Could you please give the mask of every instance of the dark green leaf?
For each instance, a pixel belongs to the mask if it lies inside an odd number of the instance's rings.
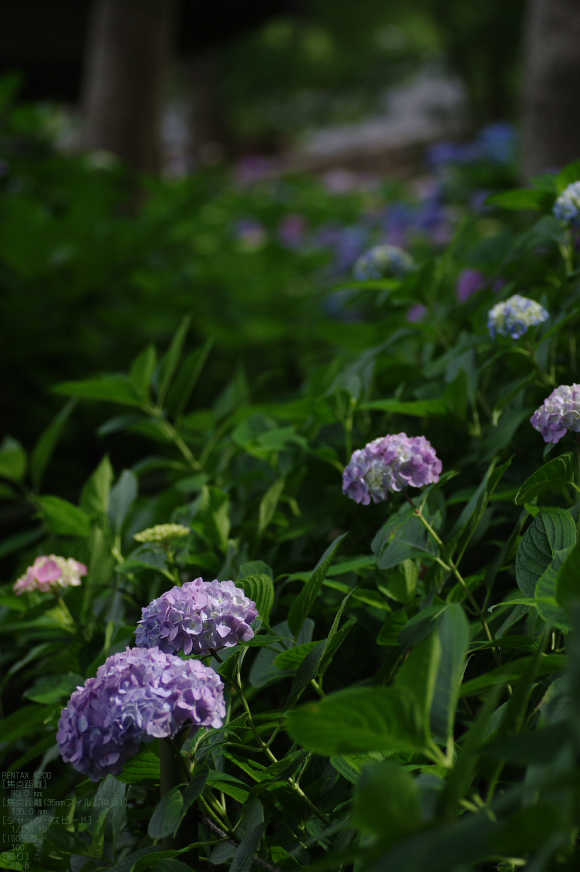
[[[441,605],[431,606],[421,610],[408,621],[404,625],[398,636],[398,642],[404,650],[417,645],[437,628],[441,622],[446,606],[442,603]]]
[[[268,623],[274,600],[274,588],[272,578],[268,575],[262,574],[248,576],[238,579],[235,583],[237,587],[243,588],[245,595],[256,603],[258,614],[264,623]]]
[[[68,699],[77,686],[85,684],[82,676],[74,674],[68,674],[66,675],[54,675],[44,676],[36,680],[33,686],[24,693],[24,696],[34,702],[49,704]]]
[[[130,470],[125,469],[121,474],[118,481],[111,490],[109,498],[109,518],[114,531],[119,533],[128,514],[138,494],[138,480],[135,474]]]
[[[366,765],[362,770],[354,795],[352,815],[354,824],[362,831],[379,837],[386,842],[394,841],[420,825],[421,817],[419,794],[414,778],[400,766],[390,761],[382,761]]]
[[[109,455],[105,455],[94,472],[83,487],[80,504],[81,508],[89,515],[93,517],[97,517],[103,522],[108,516],[109,497],[114,475],[113,469],[108,456]]]
[[[290,713],[287,726],[291,736],[305,747],[320,754],[329,756],[372,751],[424,750],[424,737],[419,714],[416,710],[414,697],[402,689],[378,687],[349,689],[326,697],[320,701],[304,705]]]
[[[160,781],[160,760],[159,755],[148,749],[140,751],[135,757],[128,760],[123,767],[122,771],[117,777],[120,781],[130,784],[138,783],[142,781]]]
[[[52,532],[58,535],[81,537],[86,537],[90,535],[91,529],[90,519],[84,511],[66,500],[53,496],[41,496],[37,498],[42,511],[45,522]]]
[[[401,401],[393,399],[380,400],[372,401],[360,404],[361,409],[377,410],[401,414],[416,417],[424,417],[426,418],[448,416],[449,412],[447,404],[443,399],[431,399],[416,401]]]
[[[18,481],[23,478],[26,471],[27,457],[25,450],[17,440],[7,435],[0,446],[0,475],[11,480]]]
[[[169,349],[160,362],[158,370],[158,403],[162,407],[172,379],[180,360],[189,326],[191,320],[190,316],[186,316],[182,321],[172,339]]]
[[[76,404],[76,399],[71,399],[65,405],[42,434],[35,445],[31,454],[30,463],[30,471],[34,489],[38,490],[42,481],[46,467],[50,459],[67,420]]]
[[[50,713],[50,709],[44,706],[36,705],[29,705],[21,708],[4,718],[0,723],[0,742],[10,742],[35,733]]]
[[[187,786],[183,795],[183,813],[185,814],[202,793],[205,787],[208,777],[209,769],[204,766],[197,765],[194,770],[192,777]]]
[[[285,476],[282,476],[275,481],[262,497],[259,507],[258,528],[258,537],[262,535],[271,522],[285,487]]]
[[[409,620],[405,610],[401,608],[388,617],[382,627],[377,638],[377,644],[384,645],[394,646],[399,644],[399,635],[402,629]]]
[[[321,659],[327,643],[321,642],[307,654],[300,666],[293,681],[288,697],[282,709],[283,713],[294,707],[294,706],[308,685],[317,675]]]
[[[298,669],[305,659],[308,654],[321,643],[316,641],[313,641],[291,648],[276,655],[274,662],[277,668],[287,670],[294,670]]]
[[[441,660],[436,680],[430,715],[431,727],[437,741],[446,745],[452,733],[459,692],[464,670],[469,638],[469,623],[460,604],[451,604],[446,607],[438,631],[441,647]]]
[[[213,345],[213,339],[209,338],[204,345],[189,354],[179,369],[168,393],[165,405],[170,415],[179,418],[183,413]]]
[[[319,593],[328,570],[340,545],[347,534],[346,533],[336,538],[323,555],[303,588],[293,602],[288,613],[288,624],[294,635],[298,635]]]
[[[423,731],[426,742],[430,733],[429,715],[434,693],[436,680],[441,660],[441,643],[437,633],[433,633],[425,638],[413,648],[399,670],[396,678],[394,688],[403,691],[413,698]]]
[[[161,800],[156,807],[149,823],[148,830],[149,837],[153,839],[159,839],[174,834],[177,830],[182,819],[184,803],[180,785],[176,786],[169,791]]]
[[[562,509],[550,508],[542,508],[541,512],[534,520],[526,532],[519,546],[516,557],[516,577],[518,585],[526,597],[534,597],[537,583],[554,558],[554,551],[561,551],[574,545],[576,540],[576,531],[574,521],[570,513]]]
[[[237,847],[231,864],[229,868],[229,872],[251,872],[252,863],[257,850],[266,828],[264,824],[260,824],[251,830]]]
[[[514,501],[518,505],[524,505],[545,491],[561,486],[573,481],[572,453],[566,453],[551,460],[529,477],[519,489]]]
[[[112,374],[86,380],[65,382],[55,386],[52,390],[59,394],[85,399],[101,400],[120,404],[140,407],[144,406],[144,401],[136,392],[130,379],[125,374]]]
[[[506,209],[515,210],[521,209],[539,211],[547,211],[551,209],[554,201],[554,196],[549,191],[530,188],[521,188],[494,194],[486,200],[487,205],[498,206]]]
[[[150,385],[157,362],[157,355],[155,346],[151,345],[136,357],[131,366],[129,375],[131,383],[137,394],[145,400],[149,399]]]

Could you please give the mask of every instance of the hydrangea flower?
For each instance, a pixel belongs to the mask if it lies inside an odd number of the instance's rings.
[[[54,555],[38,556],[35,561],[16,582],[13,588],[16,594],[20,595],[27,591],[37,590],[43,592],[52,592],[57,593],[69,586],[81,586],[81,576],[87,575],[88,571],[86,566],[72,558],[66,558]]]
[[[187,655],[192,653],[206,655],[217,649],[234,646],[241,641],[247,641],[255,635],[250,625],[258,615],[256,606],[232,580],[204,582],[200,577],[180,587],[174,587],[142,609],[142,619],[137,623],[136,642],[139,647],[147,648],[157,646],[163,651],[169,653],[182,651]]]
[[[493,339],[498,334],[505,336],[511,335],[516,340],[526,333],[530,326],[539,324],[548,319],[549,314],[545,308],[535,301],[517,294],[505,301],[495,305],[488,313],[488,328]]]
[[[557,198],[553,208],[553,212],[556,218],[573,226],[580,226],[580,181],[576,181],[567,186],[563,192]]]
[[[466,269],[461,272],[458,278],[456,286],[457,297],[459,302],[464,302],[485,285],[486,279],[485,275],[478,270],[470,269]]]
[[[358,280],[380,279],[390,275],[397,277],[404,276],[413,269],[413,261],[410,255],[402,249],[392,245],[383,244],[372,247],[359,257],[354,266],[354,276]]]
[[[530,421],[534,428],[540,432],[546,442],[556,443],[570,430],[580,433],[580,385],[574,384],[569,386],[559,386],[553,391],[540,408],[536,410]]]
[[[142,543],[149,542],[157,542],[161,543],[166,542],[175,538],[186,536],[191,532],[189,528],[179,524],[161,524],[144,530],[134,535],[134,539]]]
[[[354,451],[352,457],[343,474],[343,492],[357,503],[368,505],[371,500],[376,503],[386,500],[389,492],[398,492],[408,485],[419,487],[438,482],[442,466],[430,442],[424,436],[408,437],[404,432],[396,435],[388,435],[374,440],[361,449]]]
[[[406,320],[412,323],[415,323],[421,321],[427,315],[428,311],[427,307],[421,304],[416,304],[408,310],[406,316]]]
[[[218,728],[222,725],[225,711],[222,681],[214,670],[195,660],[186,661],[157,649],[127,648],[125,652],[114,654],[98,669],[96,677],[90,678],[73,693],[60,718],[57,735],[58,748],[63,759],[95,781],[108,774],[118,775],[127,759],[136,754],[142,742],[149,742],[156,738],[174,737],[185,726]]]

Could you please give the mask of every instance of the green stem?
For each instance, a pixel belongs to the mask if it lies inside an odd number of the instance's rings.
[[[185,442],[177,431],[164,416],[162,410],[155,406],[147,407],[147,412],[156,419],[161,430],[177,447],[193,469],[196,471],[201,471],[201,466]]]

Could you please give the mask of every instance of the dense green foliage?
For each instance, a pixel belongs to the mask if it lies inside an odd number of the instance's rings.
[[[157,185],[139,216],[127,214],[122,174],[45,154],[45,176],[25,169],[35,158],[14,148],[2,204],[11,235],[2,242],[3,276],[14,295],[28,289],[31,313],[44,284],[64,308],[68,291],[89,305],[84,326],[71,316],[69,334],[57,333],[54,395],[67,404],[37,439],[6,438],[0,451],[2,505],[23,510],[19,529],[0,544],[5,567],[0,599],[3,716],[0,738],[6,800],[3,865],[16,869],[180,872],[210,867],[426,872],[577,869],[579,783],[578,692],[580,614],[578,610],[578,443],[574,433],[548,448],[528,419],[556,386],[577,379],[576,329],[580,308],[573,234],[550,214],[556,193],[580,175],[578,166],[540,179],[534,190],[497,193],[483,213],[468,208],[474,179],[495,177],[481,164],[445,169],[440,197],[461,191],[453,239],[446,247],[418,229],[407,231],[418,268],[405,278],[356,282],[319,248],[282,246],[272,231],[297,200],[313,227],[328,220],[331,204],[353,228],[365,195],[333,199],[309,181],[263,182],[243,191],[218,178]],[[141,609],[166,589],[197,576],[235,580],[259,605],[255,638],[210,658],[226,683],[227,719],[223,728],[201,732],[181,748],[189,784],[174,776],[163,740],[146,745],[118,776],[91,783],[59,758],[55,725],[74,688],[90,678],[109,655],[133,645]],[[341,474],[353,451],[376,437],[403,431],[428,437],[444,465],[439,483],[375,504],[359,506],[341,493]],[[100,450],[81,487],[46,484],[78,413],[95,408],[114,461]],[[89,575],[62,593],[13,593],[13,583],[38,556],[52,553],[84,562]],[[488,309],[515,292],[542,302],[551,318],[519,339],[488,336]],[[190,531],[171,545],[135,541],[136,532],[172,521]],[[41,242],[58,251],[48,227],[75,235],[69,260],[40,259]],[[480,272],[479,288],[459,302],[456,287],[466,268]],[[97,369],[81,353],[77,330],[95,341]],[[72,215],[85,197],[103,221]],[[263,226],[244,224],[231,241],[231,220],[252,218]],[[160,341],[179,316],[188,312],[169,343]],[[18,214],[27,232],[28,247],[16,231]],[[35,793],[32,773],[49,773]],[[281,285],[273,301],[270,271]],[[304,293],[284,293],[300,280]],[[105,366],[108,346],[116,364]]]

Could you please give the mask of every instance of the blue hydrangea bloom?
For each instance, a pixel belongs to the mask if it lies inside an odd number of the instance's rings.
[[[57,739],[59,750],[65,762],[71,762],[76,769],[96,780],[109,774],[118,775],[127,760],[137,753],[142,742],[149,742],[156,738],[172,738],[186,726],[220,728],[226,715],[222,681],[214,670],[195,660],[186,661],[157,649],[127,648],[125,652],[114,654],[98,669],[96,677],[90,678],[73,693],[59,720]]]
[[[187,655],[192,653],[206,655],[215,650],[236,645],[241,641],[247,641],[253,637],[254,633],[250,625],[258,616],[256,606],[233,581],[218,581],[204,582],[200,577],[180,587],[176,586],[142,609],[142,618],[138,623],[136,634],[137,646],[147,648],[158,646],[161,651],[172,653],[182,651]]]
[[[580,385],[574,384],[568,386],[563,385],[556,388],[544,402],[540,408],[536,410],[530,421],[534,428],[542,434],[545,442],[557,443],[569,430],[580,433]]]
[[[517,294],[505,301],[497,304],[488,312],[488,329],[493,339],[497,335],[508,336],[517,339],[526,333],[530,326],[539,324],[548,319],[549,314],[545,308],[535,301]]]
[[[553,210],[554,215],[559,219],[573,226],[580,226],[580,181],[569,184],[566,188],[558,197],[554,205]]]
[[[421,487],[439,481],[442,465],[429,441],[424,436],[410,437],[403,433],[379,438],[367,444],[363,449],[355,450],[343,474],[343,492],[357,503],[367,505],[372,501],[376,503],[386,500],[390,492],[397,492],[408,486]]]
[[[402,249],[395,246],[383,244],[372,247],[360,256],[354,265],[354,277],[360,281],[384,278],[388,276],[401,277],[413,270],[413,261],[410,255]]]

